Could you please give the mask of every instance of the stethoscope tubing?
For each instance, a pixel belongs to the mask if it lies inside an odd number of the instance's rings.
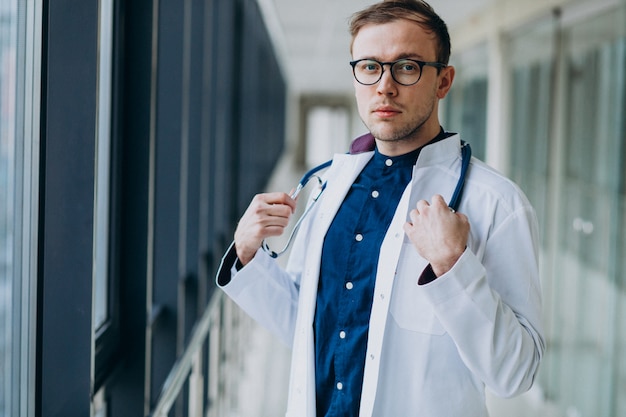
[[[460,204],[465,184],[467,173],[472,156],[470,144],[462,140],[461,145],[462,161],[460,174],[459,179],[455,188],[454,192],[448,205],[452,211],[457,211]]]

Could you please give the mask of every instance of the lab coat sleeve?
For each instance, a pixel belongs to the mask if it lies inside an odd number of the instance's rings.
[[[530,206],[519,207],[494,229],[487,241],[481,260],[468,248],[452,269],[432,282],[423,286],[439,320],[454,342],[465,365],[484,382],[487,387],[498,396],[509,397],[525,392],[531,387],[545,348],[541,325],[541,297],[537,258],[538,235],[535,214]]]
[[[237,259],[235,249],[231,246],[223,258],[217,274],[217,284],[231,299],[249,315],[279,338],[286,346],[291,347],[294,333],[298,299],[298,286],[292,276],[277,265],[276,261],[260,249],[252,260],[240,270],[235,269],[235,263]]]
[[[277,336],[287,347],[292,347],[298,310],[300,291],[300,283],[311,231],[313,212],[301,224],[299,233],[296,234],[290,251],[286,269],[282,268],[277,261],[261,249],[257,251],[253,259],[238,271],[235,265],[237,258],[233,242],[222,259],[216,278],[217,284],[231,299],[256,321]],[[312,204],[312,199],[309,195],[308,205]]]

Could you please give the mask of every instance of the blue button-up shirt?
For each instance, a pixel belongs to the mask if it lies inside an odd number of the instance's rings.
[[[377,151],[355,181],[335,217],[325,237],[322,255],[315,321],[317,416],[358,416],[364,369],[370,314],[380,247],[403,192],[412,177],[412,169],[416,162],[419,153],[419,149],[408,154],[395,157],[386,157]]]

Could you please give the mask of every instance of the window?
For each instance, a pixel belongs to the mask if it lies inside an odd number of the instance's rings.
[[[113,98],[115,74],[114,61],[114,30],[115,0],[99,0],[98,18],[97,99],[97,113],[95,143],[93,262],[93,288],[92,319],[96,345],[94,370],[95,390],[99,389],[105,377],[112,371],[119,348],[120,334],[118,284],[119,278],[116,273],[116,255],[114,250],[116,221],[112,191],[115,174],[111,164],[114,144]]]
[[[38,139],[39,123],[38,119],[40,56],[41,1],[25,2],[10,0],[0,3],[0,196],[0,292],[0,395],[0,416],[32,416],[34,412],[34,320],[36,259],[35,252],[37,244],[36,228],[37,218]]]
[[[17,2],[3,3],[3,7],[0,11],[0,144],[0,195],[9,197],[0,199],[0,358],[4,372],[0,373],[0,415],[5,416],[11,414],[11,407],[12,397],[11,392],[12,378],[14,374],[12,337],[11,333],[14,309],[18,306],[13,298],[13,287],[16,267],[13,254],[15,241],[14,207],[15,203],[16,147],[15,129],[16,117],[15,111],[16,93],[16,65]]]
[[[462,139],[468,142],[472,148],[472,154],[480,159],[485,160],[486,154],[487,95],[488,83],[488,59],[487,48],[486,44],[482,44],[453,56],[451,64],[457,69],[455,79],[452,87],[444,102],[445,120],[443,126],[446,130],[460,133]]]
[[[515,34],[507,48],[508,56],[512,68],[510,93],[511,123],[510,127],[511,169],[512,179],[521,186],[537,212],[543,245],[546,241],[547,225],[548,173],[550,152],[552,111],[554,88],[552,82],[554,67],[553,62],[554,50],[554,20],[550,19],[540,20],[529,27],[524,27]]]
[[[566,415],[609,417],[623,414],[626,409],[624,390],[624,367],[625,325],[623,310],[626,301],[622,280],[624,269],[624,175],[626,139],[624,121],[626,90],[626,44],[623,7],[608,11],[571,8],[512,34],[509,46],[511,86],[511,162],[513,177],[522,187],[537,210],[542,232],[542,266],[547,346],[546,357],[540,369],[539,382],[549,399]]]
[[[623,316],[618,315],[620,303],[624,304],[624,288],[619,286],[619,267],[625,254],[618,249],[624,232],[620,169],[625,164],[624,149],[626,138],[623,121],[625,111],[624,92],[626,88],[624,63],[626,54],[623,9],[590,17],[564,30],[563,91],[564,129],[562,186],[559,190],[561,206],[556,259],[562,273],[560,286],[563,301],[554,300],[556,317],[562,324],[555,331],[556,350],[552,353],[560,355],[560,366],[554,387],[559,399],[583,415],[614,416],[624,412],[624,399],[618,385],[625,375],[619,371],[623,355]]]
[[[343,106],[328,106],[320,105],[310,109],[307,115],[306,132],[306,167],[312,167],[318,165],[332,158],[335,153],[345,153],[348,148],[349,141],[349,123],[348,108]]]
[[[94,258],[94,324],[96,331],[109,319],[109,297],[109,230],[111,159],[111,105],[113,20],[113,0],[100,0],[100,11],[98,77],[98,109],[96,147],[95,203]]]

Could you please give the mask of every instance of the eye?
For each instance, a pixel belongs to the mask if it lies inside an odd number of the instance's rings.
[[[414,73],[419,71],[419,66],[415,63],[411,61],[399,61],[394,64],[394,67],[395,71],[401,72],[407,74]]]
[[[375,72],[373,73],[380,71],[380,65],[375,61],[363,61],[359,63],[359,68],[361,71],[368,72]]]

